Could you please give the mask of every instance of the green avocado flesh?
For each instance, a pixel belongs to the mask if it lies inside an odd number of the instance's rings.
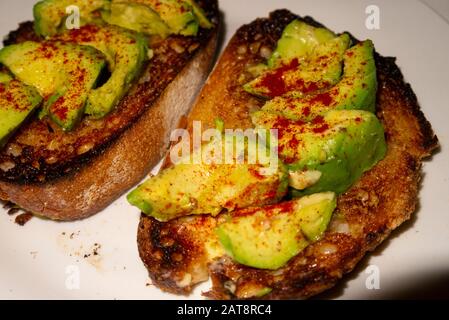
[[[117,3],[113,2],[110,6],[110,10],[106,11],[102,11],[102,18],[109,24],[116,25],[131,30],[151,35],[159,35],[163,38],[166,38],[171,32],[170,28],[167,25],[151,7],[134,3]]]
[[[158,35],[163,38],[171,34],[181,34],[187,36],[196,35],[200,27],[209,29],[213,26],[200,6],[192,0],[90,0],[44,0],[37,3],[33,9],[35,20],[35,29],[37,34],[46,37],[53,36],[67,29],[66,20],[74,13],[67,9],[73,6],[79,7],[80,26],[91,24],[101,25],[105,23],[119,26],[131,30],[150,35]]]
[[[288,165],[290,172],[317,171],[321,173],[318,181],[301,192],[294,192],[295,195],[326,191],[332,191],[339,193],[346,191],[353,183],[359,179],[363,172],[369,169],[386,155],[386,147],[383,126],[374,114],[360,110],[334,110],[329,112],[323,117],[316,117],[313,121],[304,123],[284,119],[280,117],[271,119],[263,125],[278,129],[278,148],[280,157]]]
[[[161,221],[166,221],[181,216],[195,214],[209,214],[216,215],[225,209],[231,211],[249,206],[270,204],[278,201],[287,193],[287,173],[285,167],[280,162],[272,172],[263,173],[261,169],[267,168],[268,164],[248,161],[249,150],[257,150],[259,155],[267,151],[264,145],[248,140],[244,148],[236,156],[231,152],[234,148],[225,147],[235,143],[232,138],[227,140],[225,135],[224,140],[230,143],[222,143],[220,139],[215,139],[193,152],[191,156],[184,158],[174,166],[164,170],[156,176],[149,179],[128,195],[128,201],[145,213]],[[224,159],[229,156],[234,160],[225,164]],[[244,159],[244,161],[237,162],[236,159]],[[221,154],[221,157],[211,156]]]
[[[6,144],[8,139],[14,132],[41,103],[42,98],[34,88],[26,85],[17,80],[11,78],[7,80],[7,75],[3,73],[0,73],[0,147],[2,147]]]
[[[304,96],[299,92],[290,91],[286,96],[279,96],[267,102],[259,112],[269,112],[279,114],[286,118],[294,120],[305,119],[309,120],[319,115],[323,115],[330,110],[337,109],[359,109],[374,112],[377,86],[376,69],[373,54],[373,46],[372,42],[368,40],[360,43],[347,50],[344,55],[344,71],[341,80],[335,85],[324,91]]]
[[[209,29],[213,27],[213,25],[209,19],[207,18],[206,14],[202,8],[193,0],[184,0],[184,2],[188,3],[192,8],[194,13],[196,16],[198,20],[200,27],[207,29]]]
[[[254,80],[244,86],[245,90],[250,93],[268,99],[283,95],[292,91],[298,94],[308,94],[331,87],[339,82],[342,71],[343,61],[343,56],[350,43],[350,38],[346,33],[340,36],[323,43],[316,45],[312,51],[305,57],[295,57],[287,64],[283,64],[276,68],[267,70]]]
[[[220,241],[226,252],[237,262],[255,268],[275,270],[285,265],[288,261],[299,253],[310,244],[321,239],[329,223],[336,205],[336,195],[331,192],[315,194],[279,204],[258,208],[243,209],[230,214],[227,221],[217,227],[216,232]]]
[[[76,30],[70,30],[57,36],[55,39],[62,41],[76,43],[93,47],[102,52],[106,57],[111,74],[107,82],[100,87],[89,92],[88,101],[85,112],[95,118],[102,118],[113,110],[122,97],[126,94],[134,80],[139,76],[143,65],[147,58],[147,43],[144,37],[139,34],[135,34],[118,27],[112,26],[103,26],[88,25]]]
[[[344,192],[368,170],[384,157],[386,152],[386,144],[382,125],[374,114],[377,82],[373,43],[368,40],[357,44],[349,48],[349,37],[345,34],[325,40],[318,44],[309,41],[302,30],[303,25],[293,21],[289,36],[284,39],[285,31],[280,41],[287,47],[288,41],[306,43],[305,49],[295,51],[297,56],[293,58],[291,52],[278,45],[277,56],[282,58],[285,51],[291,59],[310,60],[313,68],[311,79],[317,83],[323,82],[328,84],[327,88],[317,85],[314,90],[304,91],[298,83],[303,84],[305,77],[300,74],[308,71],[307,62],[303,65],[297,63],[295,67],[285,71],[288,62],[283,62],[280,67],[275,67],[267,70],[260,76],[245,86],[247,91],[256,95],[270,97],[263,91],[270,87],[279,88],[279,83],[271,75],[278,73],[277,77],[287,89],[271,97],[260,110],[252,113],[251,118],[256,128],[278,129],[278,147],[280,158],[288,165],[291,194],[295,197],[322,191]],[[309,26],[309,34],[314,34],[317,29]],[[265,75],[270,75],[269,80],[263,87]],[[324,60],[324,65],[317,62]]]
[[[317,45],[324,43],[335,38],[335,34],[327,29],[323,28],[316,28],[298,20],[294,20],[285,28],[274,52],[267,62],[269,67],[272,68],[284,63],[285,64],[296,58],[300,59],[309,55]]]
[[[66,18],[69,14],[66,10],[67,7],[72,6],[76,6],[79,8],[80,18],[80,25],[84,25],[90,23],[99,22],[99,16],[98,12],[109,5],[109,0],[45,0],[39,2],[34,6],[33,10],[35,22],[34,24],[36,33],[44,37],[56,35],[60,31],[66,28],[65,24]]]
[[[74,128],[83,115],[89,91],[94,87],[101,71],[106,65],[103,54],[91,47],[54,41],[34,42],[28,41],[18,44],[9,46],[0,50],[0,63],[7,67],[19,80],[37,89],[40,95],[45,98],[44,108],[52,120],[64,129],[68,131]]]
[[[46,39],[40,43],[30,41],[9,46],[0,50],[0,63],[9,69],[12,74],[0,73],[0,83],[7,83],[14,77],[26,84],[35,88],[44,101],[38,115],[40,119],[47,116],[60,126],[65,131],[73,130],[85,114],[96,119],[101,118],[111,113],[136,81],[148,58],[148,44],[153,40],[145,35],[165,38],[171,34],[196,35],[199,27],[209,28],[213,26],[200,6],[193,0],[43,0],[35,4],[33,11],[35,19],[34,26],[36,33]],[[79,13],[79,27],[75,24]],[[107,65],[109,72],[103,72]],[[100,78],[102,83],[96,88]]]
[[[160,19],[167,25],[171,33],[188,36],[196,35],[200,27],[207,28],[211,28],[212,26],[211,22],[209,21],[204,12],[193,0],[120,0],[112,2],[123,3],[132,3],[146,6],[150,8],[159,15]]]

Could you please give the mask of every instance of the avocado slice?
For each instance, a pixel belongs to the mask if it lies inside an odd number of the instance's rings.
[[[184,0],[184,2],[188,3],[193,9],[193,11],[197,18],[199,23],[200,27],[207,29],[209,29],[213,27],[213,25],[209,19],[208,19],[206,14],[202,8],[193,0]]]
[[[93,88],[102,70],[106,64],[104,57],[100,52],[91,47],[52,41],[37,42],[27,41],[22,43],[9,46],[0,50],[0,62],[8,68],[21,81],[36,88],[41,96],[45,98],[44,108],[52,120],[67,131],[72,130],[82,117],[89,91]]]
[[[291,61],[276,68],[265,71],[258,77],[244,86],[245,90],[250,93],[265,98],[272,98],[286,94],[292,91],[303,94],[308,94],[328,88],[335,85],[340,79],[342,72],[343,57],[350,44],[350,39],[349,35],[345,33],[335,38],[317,45],[313,48],[307,57],[300,63],[297,57]]]
[[[280,162],[272,172],[262,173],[262,169],[266,169],[268,165],[248,161],[249,150],[256,150],[258,155],[268,152],[263,144],[248,140],[244,148],[234,154],[232,150],[237,148],[233,147],[219,139],[215,139],[209,143],[196,150],[189,156],[184,158],[174,166],[164,170],[156,176],[149,179],[128,195],[127,199],[132,205],[136,206],[145,213],[161,221],[167,221],[184,215],[201,214],[209,214],[216,215],[225,209],[230,211],[251,206],[263,205],[277,202],[287,193],[288,178],[285,166]],[[224,134],[223,139],[235,145],[235,141]],[[234,159],[225,163],[224,159]],[[221,155],[217,160],[216,155]]]
[[[325,91],[303,96],[301,92],[291,92],[289,96],[281,97],[276,97],[265,104],[260,112],[269,112],[279,114],[286,118],[294,120],[310,120],[319,115],[323,115],[330,110],[335,109],[355,109],[366,110],[371,112],[375,112],[375,106],[377,86],[377,78],[376,69],[373,52],[374,50],[373,43],[369,40],[359,43],[347,50],[344,55],[344,70],[342,79],[336,85]]]
[[[374,114],[363,110],[331,110],[323,116],[319,116],[310,122],[292,121],[279,116],[275,117],[268,113],[269,119],[260,118],[256,121],[270,128],[275,128],[279,130],[278,148],[280,157],[288,165],[290,172],[320,172],[318,179],[313,180],[311,185],[305,185],[304,190],[292,192],[296,196],[324,191],[332,191],[339,193],[346,191],[353,183],[361,177],[362,173],[368,170],[386,155],[386,147],[383,126]]]
[[[268,67],[273,68],[282,64],[287,64],[294,59],[303,60],[312,52],[315,46],[328,41],[336,37],[334,33],[325,28],[317,28],[298,20],[294,20],[285,27],[281,37],[278,41],[277,46],[268,61]]]
[[[14,132],[42,102],[42,98],[34,88],[26,85],[15,79],[6,80],[7,74],[3,73],[0,73],[0,85],[0,149],[7,143],[8,139]]]
[[[80,9],[80,18],[81,26],[90,23],[99,22],[99,17],[98,12],[109,5],[110,0],[44,0],[35,4],[33,9],[34,19],[34,25],[36,33],[44,37],[52,36],[56,34],[61,30],[65,30],[65,17],[67,16],[66,9],[68,6],[75,5]]]
[[[161,18],[169,27],[172,33],[188,36],[197,34],[199,26],[199,22],[197,17],[194,12],[194,8],[186,1],[178,0],[120,0],[117,2],[127,3],[137,3],[147,5],[157,12]]]
[[[133,3],[120,3],[112,2],[110,6],[110,10],[102,11],[102,17],[107,23],[150,35],[158,35],[163,38],[166,38],[171,33],[170,29],[154,10],[152,10],[149,6]]]
[[[256,268],[275,270],[284,266],[288,261],[299,253],[311,243],[319,240],[323,235],[329,223],[336,205],[336,195],[330,191],[323,193],[318,193],[298,199],[265,207],[244,209],[230,214],[227,221],[218,226],[216,230],[220,242],[227,253],[238,263]]]
[[[117,26],[104,26],[88,25],[76,30],[70,30],[59,35],[55,39],[67,42],[76,43],[93,47],[102,52],[106,57],[111,75],[107,82],[100,87],[94,89],[89,92],[88,101],[85,112],[95,118],[102,118],[113,110],[121,99],[128,91],[134,80],[138,77],[143,66],[148,57],[147,53],[148,49],[146,39],[140,34],[133,33]]]

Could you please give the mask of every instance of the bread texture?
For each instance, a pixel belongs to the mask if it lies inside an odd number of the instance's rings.
[[[361,179],[346,192],[338,197],[338,205],[328,229],[321,240],[309,246],[280,269],[275,271],[257,269],[240,265],[225,255],[211,258],[206,251],[205,244],[209,238],[214,236],[214,229],[219,222],[220,217],[203,216],[187,217],[163,223],[142,214],[138,232],[138,242],[140,255],[155,285],[165,291],[177,294],[190,294],[196,284],[212,277],[213,287],[203,295],[215,299],[253,299],[261,289],[267,288],[271,290],[263,299],[281,299],[308,298],[332,287],[370,251],[374,250],[396,228],[411,217],[417,206],[422,161],[438,147],[438,140],[420,109],[417,99],[409,84],[405,82],[394,58],[382,56],[376,53],[376,61],[379,87],[378,87],[376,111],[385,128],[388,151],[386,157],[373,168],[364,174]],[[242,90],[242,85],[252,78],[246,71],[246,66],[262,62],[267,51],[272,50],[286,25],[294,19],[299,19],[316,26],[322,26],[310,17],[301,18],[286,10],[279,10],[270,14],[269,18],[257,20],[240,28],[230,42],[199,96],[188,118],[188,127],[194,119],[201,121],[204,128],[213,127],[215,118],[219,117],[224,120],[226,128],[252,128],[249,112],[264,104]]]
[[[170,70],[170,61],[166,61],[161,72],[174,75],[170,78],[167,74],[168,83],[159,82],[151,66],[158,62],[157,58],[152,60],[146,70],[142,70],[142,75],[137,84],[123,100],[119,107],[132,110],[141,108],[142,112],[126,119],[126,123],[106,140],[81,157],[65,163],[66,168],[58,168],[58,175],[48,174],[43,182],[27,181],[27,176],[23,179],[0,179],[0,199],[12,202],[36,215],[56,220],[74,220],[86,218],[102,210],[145,177],[164,155],[170,144],[170,133],[178,126],[180,119],[188,113],[193,101],[208,75],[216,49],[219,23],[217,1],[200,1],[207,4],[208,8],[214,10],[211,14],[216,25],[214,29],[201,35],[197,45],[189,56],[191,47],[181,49],[177,47],[173,48],[187,60],[173,65],[179,69]],[[11,34],[8,41],[18,42],[35,38],[28,22],[17,31]],[[31,122],[24,130],[33,130]],[[175,40],[167,39],[168,46]],[[91,137],[95,142],[95,130]],[[10,145],[20,138],[15,137]],[[148,83],[153,87],[147,89]]]

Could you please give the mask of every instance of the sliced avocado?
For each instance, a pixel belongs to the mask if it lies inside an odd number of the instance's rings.
[[[199,29],[199,25],[196,20],[191,22],[189,22],[184,29],[179,32],[179,34],[186,36],[196,35],[197,34]]]
[[[213,27],[213,25],[209,19],[207,18],[206,14],[202,8],[193,0],[184,0],[184,2],[188,3],[193,9],[193,11],[196,16],[198,20],[199,24],[202,28],[209,29]]]
[[[145,213],[161,221],[166,221],[181,216],[195,214],[208,214],[217,215],[224,209],[231,211],[242,208],[273,203],[277,202],[286,194],[288,179],[285,166],[280,162],[272,172],[262,173],[261,169],[266,168],[268,165],[258,163],[250,164],[246,155],[252,150],[257,150],[258,156],[267,151],[266,147],[259,143],[248,141],[245,147],[236,154],[232,153],[233,148],[225,147],[226,143],[222,143],[220,139],[215,139],[209,143],[194,151],[191,156],[186,157],[174,166],[164,170],[156,176],[149,179],[128,195],[128,201]],[[230,165],[223,160],[233,158]],[[238,163],[235,159],[241,159]]]
[[[45,98],[44,108],[48,113],[51,119],[65,130],[72,130],[82,117],[89,92],[96,82],[102,70],[106,64],[104,57],[100,52],[91,47],[52,41],[36,42],[29,41],[9,46],[0,50],[0,63],[4,64],[19,80],[36,88],[41,96]]]
[[[348,34],[344,33],[337,37],[321,44],[317,45],[309,56],[307,67],[300,75],[305,79],[310,79],[309,82],[316,82],[320,81],[327,82],[329,86],[335,85],[340,80],[343,69],[343,60],[344,54],[351,44],[351,40]]]
[[[263,287],[265,288],[259,289],[256,293],[255,291],[254,297],[259,298],[264,296],[272,292],[272,288],[267,287]]]
[[[163,21],[168,25],[172,32],[172,33],[186,35],[186,36],[195,35],[198,30],[199,23],[197,17],[194,12],[194,8],[186,1],[176,0],[129,0],[127,1],[121,0],[118,2],[129,2],[138,3],[150,6],[153,10],[157,12]]]
[[[275,50],[268,61],[268,66],[271,68],[275,67],[283,63],[285,64],[296,58],[301,61],[311,53],[315,46],[335,38],[335,34],[327,29],[325,28],[316,28],[303,22],[298,20],[294,20],[285,28],[280,39],[279,39]]]
[[[86,109],[86,113],[96,118],[102,118],[113,110],[122,97],[126,94],[134,80],[138,77],[144,63],[147,59],[148,48],[146,39],[141,34],[136,34],[116,26],[103,26],[88,25],[76,30],[70,30],[57,36],[56,39],[63,41],[71,42],[94,47],[106,56],[111,75],[107,82],[100,87],[93,90],[89,93]]]
[[[118,3],[112,2],[110,6],[110,10],[102,11],[102,17],[107,23],[150,35],[158,35],[165,39],[171,32],[169,28],[154,10],[152,10],[149,6],[132,3]]]
[[[35,30],[37,34],[45,37],[57,34],[61,29],[65,29],[64,19],[67,15],[66,8],[73,5],[78,7],[80,10],[80,19],[81,25],[98,21],[99,18],[98,11],[108,6],[110,1],[111,0],[44,0],[35,4],[33,9],[35,25]]]
[[[279,130],[278,136],[279,152],[281,159],[287,163],[290,171],[296,172],[311,171],[319,171],[321,174],[312,186],[308,186],[302,191],[293,192],[295,196],[324,191],[332,191],[339,193],[346,191],[362,174],[385,156],[386,148],[383,126],[374,114],[360,110],[331,110],[324,117],[319,116],[309,123],[284,119],[279,115],[277,121],[273,116],[267,120],[257,119],[265,126]]]
[[[342,71],[343,56],[350,44],[350,38],[347,33],[320,44],[314,47],[301,64],[296,57],[291,61],[276,68],[265,71],[258,77],[244,86],[245,90],[250,93],[265,98],[272,98],[283,95],[292,91],[303,94],[308,94],[334,86],[340,79]]]
[[[216,232],[222,245],[230,256],[237,262],[255,268],[275,270],[284,266],[288,261],[299,253],[310,244],[320,239],[326,230],[336,205],[336,195],[330,192],[315,194],[291,201],[260,208],[250,208],[232,213],[227,221],[217,227]]]
[[[42,100],[42,98],[34,88],[26,85],[17,80],[0,81],[0,148],[4,146],[11,135],[40,104]],[[0,73],[0,79],[6,74],[4,73]]]
[[[323,236],[329,224],[336,206],[336,194],[332,192],[322,192],[303,197],[298,200],[300,204],[300,216],[301,220],[300,224],[301,230],[309,242],[315,242],[320,240]]]
[[[293,92],[290,96],[282,97],[277,97],[266,103],[260,112],[270,112],[281,114],[288,119],[297,120],[312,119],[319,115],[323,115],[328,111],[334,109],[355,109],[366,110],[371,112],[375,112],[375,105],[377,86],[377,81],[376,68],[373,53],[373,45],[371,41],[367,40],[356,45],[346,51],[344,55],[344,69],[343,76],[340,82],[326,91],[315,94],[304,96],[300,92],[296,94]]]

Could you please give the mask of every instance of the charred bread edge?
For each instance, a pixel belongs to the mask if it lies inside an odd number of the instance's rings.
[[[215,27],[206,45],[200,49],[192,59],[167,87],[155,103],[129,128],[105,150],[87,165],[82,167],[79,171],[62,178],[40,185],[36,184],[22,185],[0,181],[0,199],[12,202],[24,209],[37,215],[56,220],[74,220],[86,218],[102,210],[119,197],[126,191],[140,181],[163,156],[169,147],[170,132],[177,127],[179,119],[189,111],[193,100],[204,82],[210,69],[216,48],[219,27]]]

